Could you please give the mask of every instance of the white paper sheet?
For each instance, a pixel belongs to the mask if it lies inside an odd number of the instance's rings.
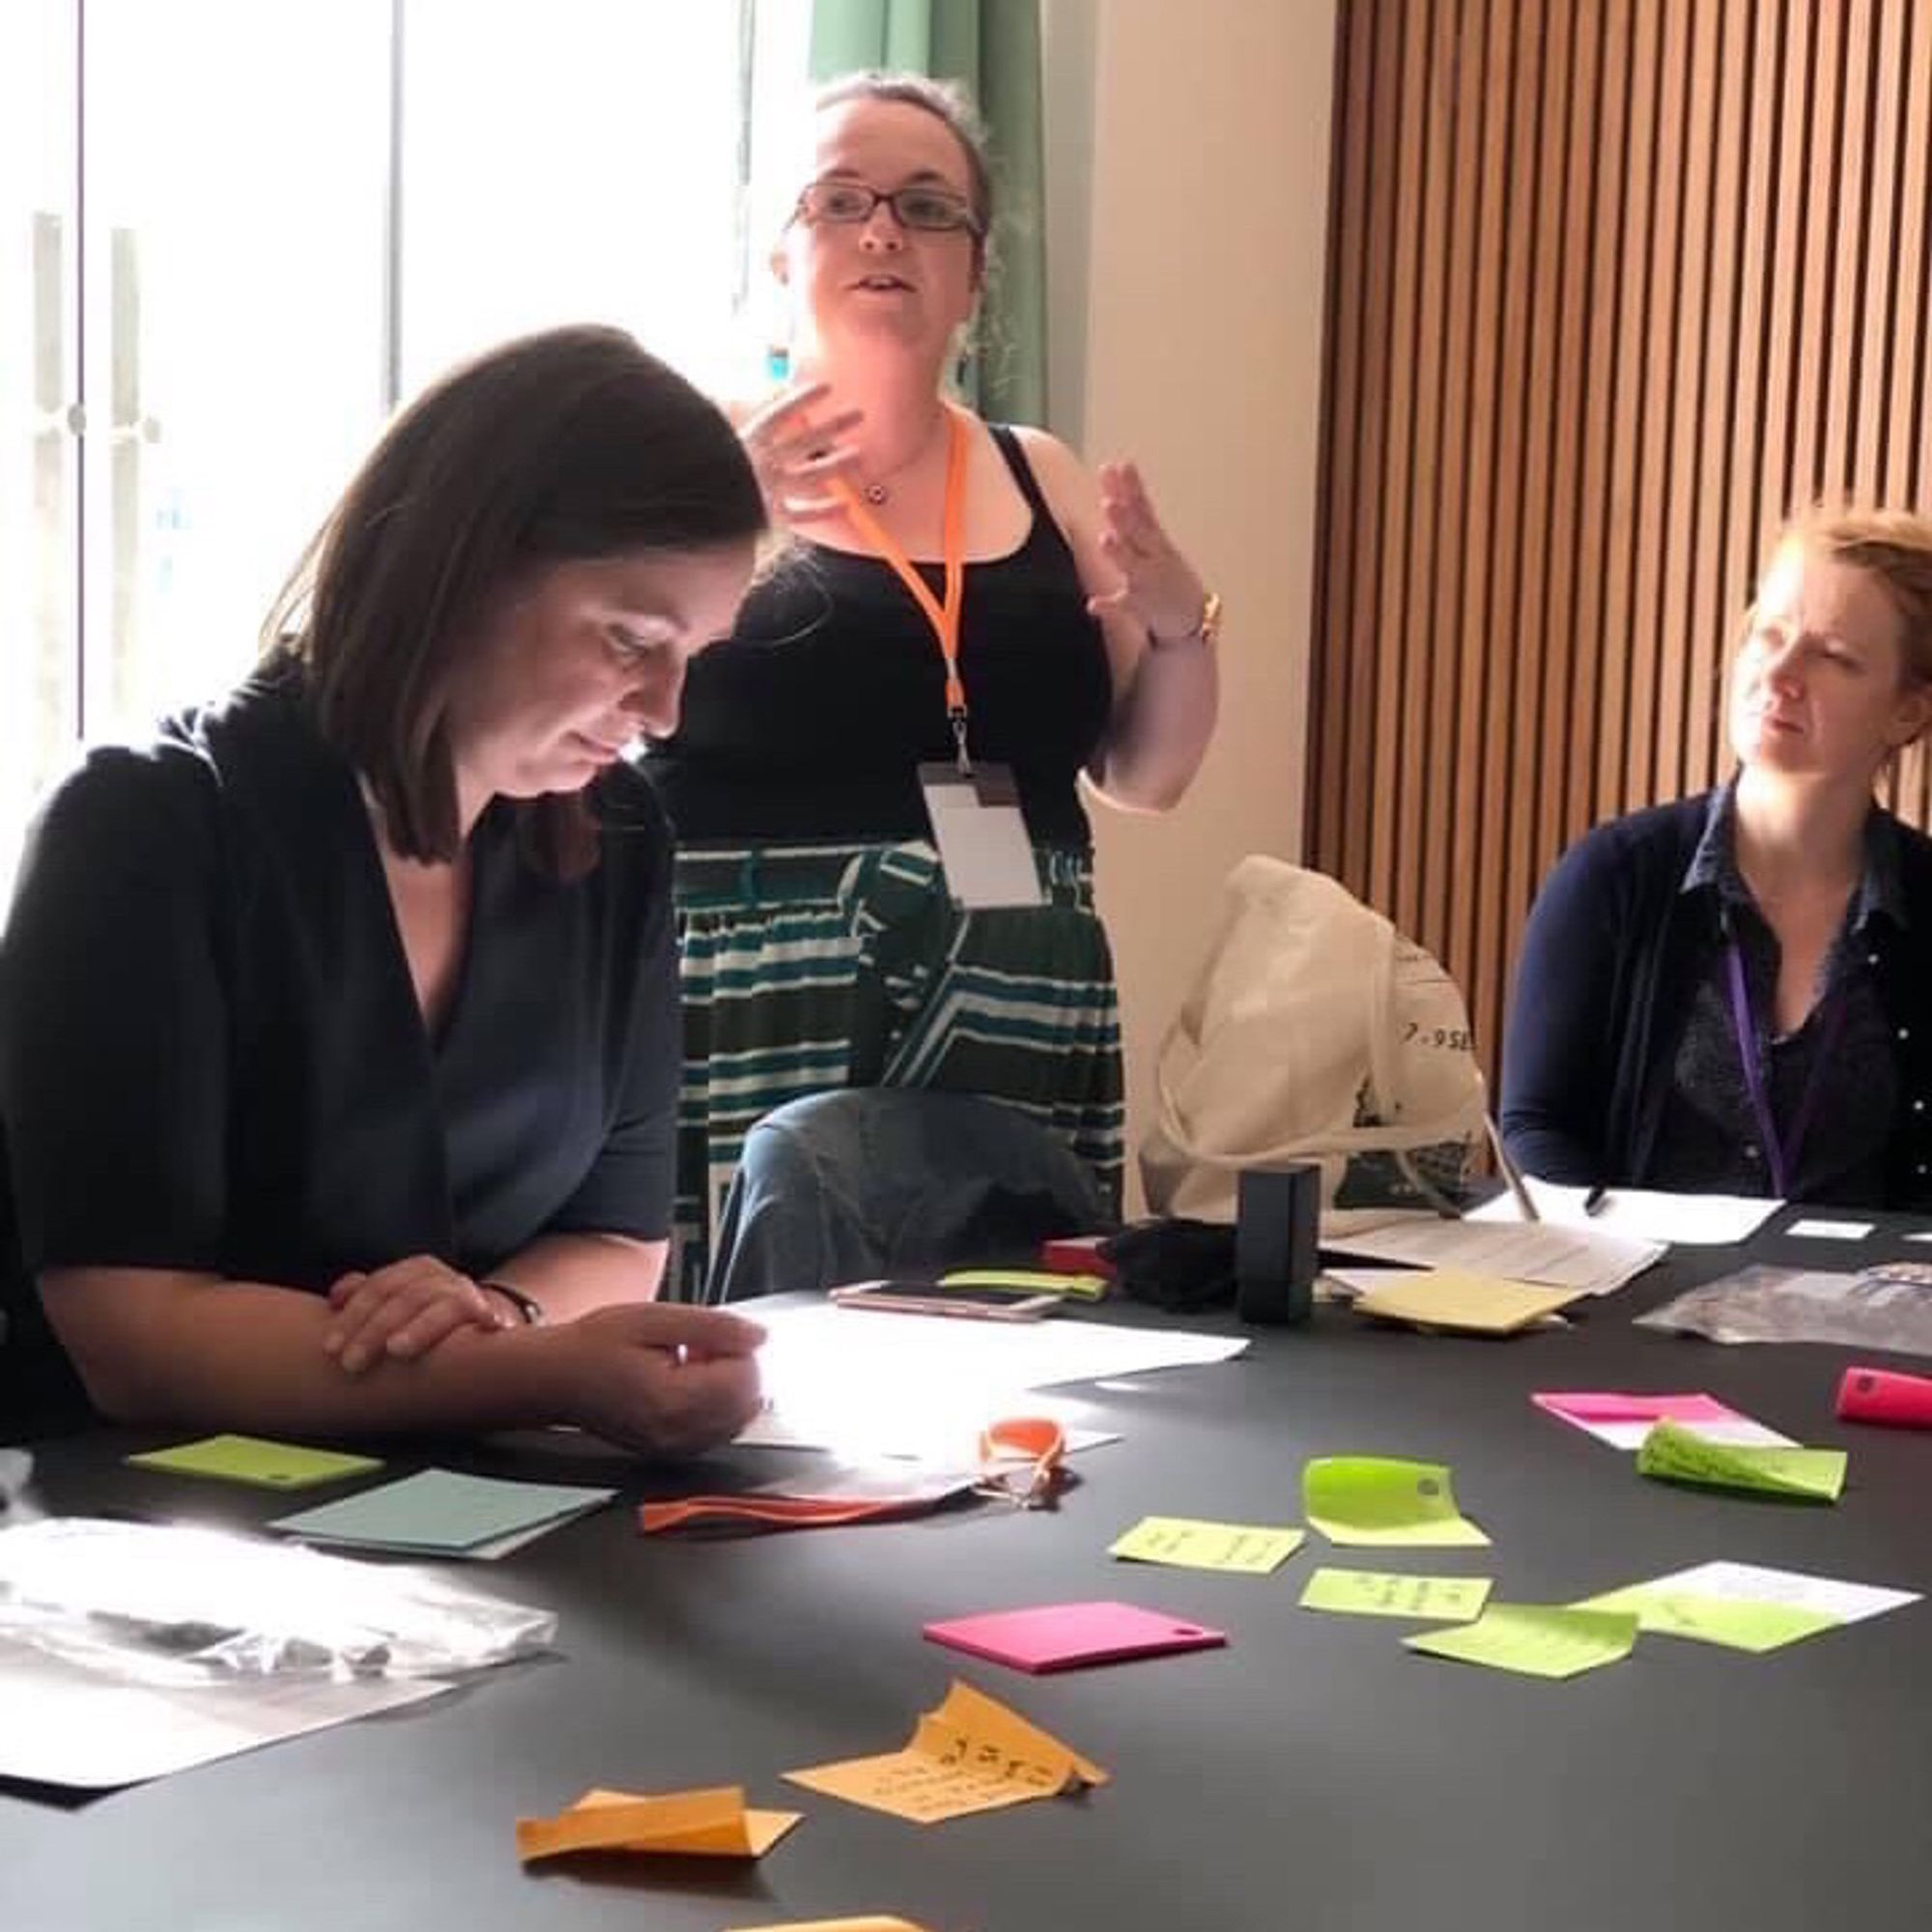
[[[1645,1582],[1644,1589],[1719,1598],[1732,1601],[1771,1603],[1814,1611],[1842,1623],[1857,1622],[1920,1600],[1917,1592],[1852,1583],[1762,1566],[1726,1561],[1713,1561]]]
[[[19,1643],[0,1641],[0,1776],[92,1790],[139,1781],[442,1694],[452,1686],[433,1680],[371,1678],[342,1684],[275,1678],[242,1680],[204,1689],[165,1689],[127,1685]]]
[[[1036,1322],[1005,1323],[837,1307],[814,1293],[770,1296],[735,1306],[736,1310],[764,1326],[768,1337],[759,1353],[760,1378],[771,1408],[738,1439],[754,1444],[920,1452],[936,1439],[978,1429],[999,1406],[1040,1407],[1020,1399],[1053,1384],[1223,1361],[1246,1350],[1247,1340],[1162,1328],[1137,1328],[1058,1317]]]
[[[1605,1235],[1590,1229],[1489,1221],[1405,1218],[1400,1222],[1322,1240],[1332,1251],[1370,1261],[1402,1263],[1419,1266],[1454,1268],[1598,1294],[1619,1288],[1663,1256],[1663,1245]]]
[[[1809,1218],[1794,1222],[1783,1233],[1794,1237],[1841,1240],[1861,1240],[1873,1234],[1875,1223],[1836,1219]]]
[[[1639,1241],[1688,1245],[1725,1245],[1745,1241],[1783,1205],[1775,1199],[1716,1194],[1700,1195],[1617,1187],[1606,1190],[1596,1214],[1585,1213],[1583,1205],[1591,1190],[1525,1178],[1525,1184],[1544,1225],[1580,1229]],[[1468,1221],[1491,1223],[1520,1223],[1520,1209],[1512,1195],[1506,1191],[1466,1215]]]

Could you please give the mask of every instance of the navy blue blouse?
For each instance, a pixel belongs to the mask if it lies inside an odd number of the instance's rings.
[[[668,829],[648,786],[620,766],[592,794],[601,826],[599,865],[582,879],[560,883],[526,860],[507,803],[493,805],[472,832],[473,899],[461,979],[440,1036],[425,1029],[355,776],[314,731],[297,670],[254,678],[222,703],[169,722],[150,746],[96,751],[55,792],[32,834],[0,954],[0,1304],[14,1333],[0,1352],[0,1400],[12,1377],[71,1399],[77,1388],[46,1332],[31,1279],[63,1264],[176,1267],[322,1292],[341,1273],[426,1252],[478,1276],[547,1232],[600,1231],[656,1239],[668,1232],[679,1056]]]

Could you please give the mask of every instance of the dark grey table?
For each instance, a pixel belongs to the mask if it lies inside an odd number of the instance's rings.
[[[1255,1331],[1252,1353],[1229,1366],[1151,1374],[1099,1398],[1125,1439],[1081,1458],[1082,1483],[1051,1516],[982,1508],[914,1522],[707,1543],[639,1538],[628,1509],[611,1509],[466,1577],[560,1612],[556,1658],[509,1668],[436,1703],[89,1800],[0,1790],[0,1928],[168,1928],[168,1932],[640,1927],[685,1932],[871,1911],[900,1913],[940,1932],[1306,1928],[1444,1932],[1899,1929],[1932,1923],[1932,1605],[1918,1605],[1762,1658],[1663,1637],[1643,1639],[1630,1660],[1563,1685],[1457,1665],[1405,1652],[1406,1624],[1299,1611],[1301,1580],[1319,1562],[1495,1575],[1502,1600],[1557,1602],[1718,1557],[1932,1592],[1932,1435],[1839,1426],[1830,1410],[1844,1351],[1809,1347],[1722,1349],[1631,1328],[1629,1317],[1743,1257],[1707,1248],[1595,1305],[1576,1329],[1499,1344],[1378,1330],[1330,1309],[1307,1331]],[[1461,1502],[1495,1540],[1492,1550],[1331,1551],[1318,1536],[1268,1580],[1111,1563],[1105,1546],[1145,1512],[1293,1523],[1304,1459],[1341,1451],[1410,1455],[1452,1463]],[[785,1785],[781,1770],[895,1747],[956,1673],[995,1692],[1115,1774],[1100,1791],[923,1829]],[[1783,1505],[1667,1488],[1636,1478],[1631,1459],[1533,1409],[1533,1388],[1707,1388],[1802,1440],[1852,1449],[1850,1484],[1836,1508]],[[593,1783],[655,1791],[727,1781],[807,1820],[756,1866],[604,1861],[524,1875],[512,1855],[513,1818],[558,1808]],[[919,1625],[939,1615],[1089,1597],[1119,1597],[1225,1628],[1227,1649],[1034,1679],[923,1643]],[[165,1436],[109,1432],[43,1447],[43,1492],[54,1508],[265,1520],[281,1503],[127,1469],[118,1458]],[[422,1459],[503,1473],[617,1480],[631,1498],[691,1487],[622,1463],[473,1449]],[[1784,1242],[1773,1228],[1750,1255],[1842,1267],[1896,1248]],[[741,1455],[696,1472],[707,1488],[772,1464]]]

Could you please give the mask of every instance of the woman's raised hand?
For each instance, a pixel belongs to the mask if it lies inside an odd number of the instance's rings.
[[[789,525],[826,519],[843,513],[844,500],[829,487],[834,479],[856,469],[857,452],[846,439],[863,418],[856,408],[824,414],[819,408],[830,393],[829,384],[814,379],[781,391],[743,421],[738,430],[775,520]]]
[[[1139,622],[1155,641],[1176,640],[1199,634],[1207,599],[1203,579],[1163,530],[1136,464],[1125,462],[1100,465],[1097,472],[1100,494],[1100,549],[1121,577],[1115,590],[1089,598],[1088,611],[1096,617],[1117,611]]]

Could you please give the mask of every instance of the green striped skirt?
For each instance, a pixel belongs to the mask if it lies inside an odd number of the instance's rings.
[[[893,844],[712,847],[680,851],[676,872],[685,1052],[678,1116],[675,1291],[685,1299],[702,1300],[712,1236],[747,1131],[762,1115],[794,1098],[850,1086],[898,1086],[975,1094],[1015,1105],[1063,1136],[1118,1205],[1123,1161],[1123,1096],[1118,1008],[1110,948],[1094,905],[1089,856],[1042,846],[1035,854],[1049,903],[1042,907],[962,911],[952,904],[933,846],[918,841]]]

